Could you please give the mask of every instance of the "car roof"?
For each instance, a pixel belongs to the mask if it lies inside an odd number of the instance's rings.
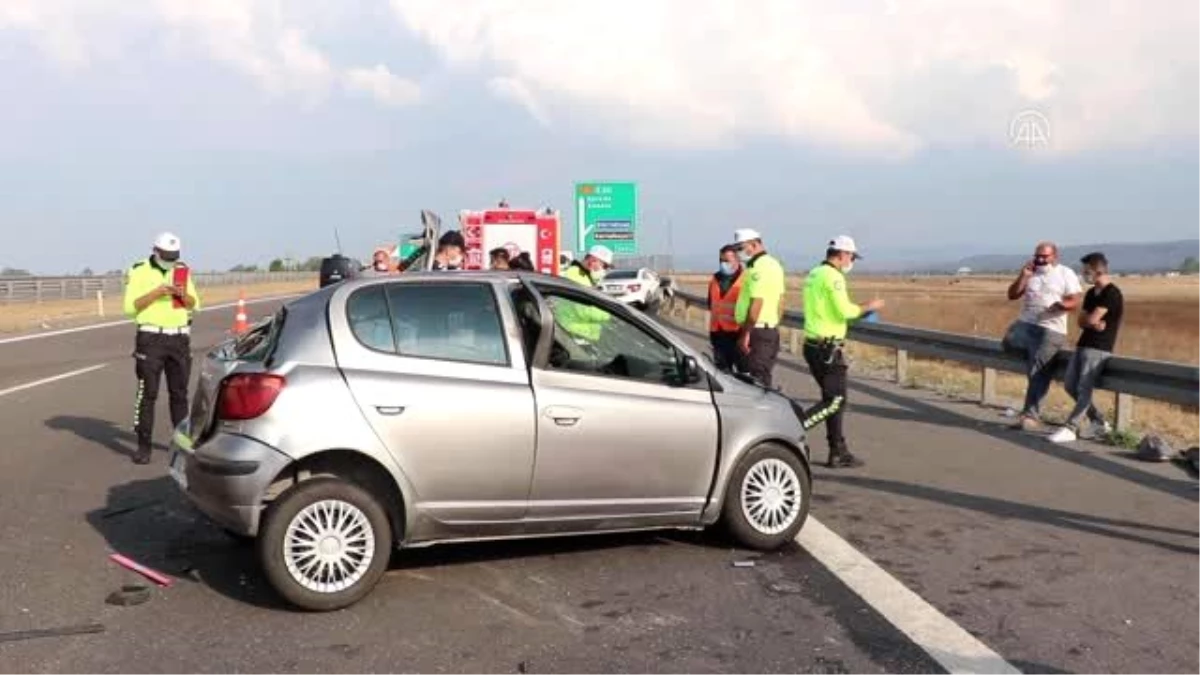
[[[570,289],[579,285],[574,282],[564,278],[536,272],[503,270],[475,270],[471,271],[417,271],[348,280],[341,284],[348,287],[366,286],[378,283],[392,283],[396,282],[409,284],[438,283],[494,282],[498,280],[526,280]]]

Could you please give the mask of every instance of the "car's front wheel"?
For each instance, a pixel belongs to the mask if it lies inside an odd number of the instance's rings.
[[[386,571],[391,552],[392,536],[387,515],[375,497],[357,485],[332,477],[320,477],[297,484],[284,493],[268,509],[258,541],[258,556],[268,581],[285,600],[306,610],[329,611],[352,605],[369,593]]]
[[[809,510],[811,491],[811,479],[802,461],[788,448],[772,443],[767,443],[754,448],[745,455],[732,474],[726,492],[722,516],[725,526],[738,542],[750,548],[761,550],[773,550],[792,540],[803,525]]]

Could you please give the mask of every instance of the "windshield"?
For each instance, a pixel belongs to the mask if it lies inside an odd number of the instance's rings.
[[[638,278],[639,271],[635,270],[614,270],[605,275],[605,280],[629,280]]]

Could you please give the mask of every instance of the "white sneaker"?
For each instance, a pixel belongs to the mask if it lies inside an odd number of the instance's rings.
[[[1075,431],[1068,427],[1065,426],[1060,428],[1048,437],[1048,440],[1054,443],[1069,443],[1078,440]]]
[[[1097,435],[1101,438],[1108,438],[1114,431],[1112,424],[1106,420],[1101,424],[1095,426]]]

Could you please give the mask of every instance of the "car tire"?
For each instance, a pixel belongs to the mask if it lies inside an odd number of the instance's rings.
[[[743,457],[734,470],[727,485],[722,514],[722,520],[727,531],[738,543],[755,550],[774,550],[793,540],[807,519],[811,498],[811,478],[803,461],[790,449],[774,443],[766,443],[751,450]]]
[[[335,477],[321,477],[301,482],[288,490],[268,508],[257,543],[258,557],[269,583],[288,602],[302,609],[313,611],[331,611],[349,606],[366,596],[378,582],[387,569],[392,551],[392,533],[387,514],[376,498],[361,487]],[[323,568],[307,569],[323,557]],[[332,515],[342,526],[327,525]],[[327,540],[332,549],[321,550]]]

